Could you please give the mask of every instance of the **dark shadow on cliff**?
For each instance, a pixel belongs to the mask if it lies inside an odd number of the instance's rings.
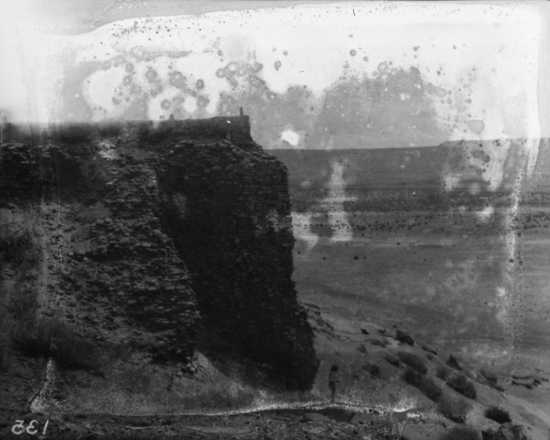
[[[318,363],[313,346],[313,335],[305,313],[297,303],[297,295],[292,278],[293,267],[292,250],[294,243],[291,223],[287,171],[284,165],[253,142],[242,137],[240,141],[216,141],[207,131],[200,136],[164,147],[157,173],[161,202],[160,216],[163,229],[173,239],[180,256],[186,263],[192,275],[192,285],[202,319],[199,341],[199,348],[223,369],[224,360],[239,357],[256,362],[276,385],[305,391],[313,385]]]

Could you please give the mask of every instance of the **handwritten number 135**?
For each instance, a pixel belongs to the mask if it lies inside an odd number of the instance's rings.
[[[36,430],[34,426],[37,422],[36,420],[32,420],[27,428],[24,427],[24,420],[16,420],[17,423],[13,426],[11,430],[13,434],[17,435],[21,435],[22,433],[26,431],[27,433],[31,435],[35,435],[38,431]],[[47,420],[44,426],[43,433],[43,435],[45,435],[49,421],[50,420]]]

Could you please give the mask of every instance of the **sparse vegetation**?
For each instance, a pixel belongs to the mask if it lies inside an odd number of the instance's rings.
[[[470,381],[463,375],[455,375],[447,380],[447,385],[456,391],[467,397],[474,400],[477,394],[474,384]]]
[[[413,353],[407,352],[398,352],[398,357],[401,362],[409,366],[421,374],[427,374],[427,367],[424,361],[418,356]]]
[[[456,426],[445,434],[440,440],[482,440],[479,431],[475,428],[470,426]]]
[[[468,402],[461,398],[455,398],[447,394],[442,394],[438,402],[438,408],[441,414],[453,421],[457,423],[464,423],[466,419],[466,416],[471,406]]]
[[[150,393],[151,377],[150,372],[145,369],[141,366],[137,366],[127,365],[123,371],[122,371],[118,380],[122,388],[133,393],[139,393],[148,394]]]
[[[511,422],[511,419],[509,413],[503,409],[495,406],[490,406],[485,412],[485,417],[494,421],[501,424]]]

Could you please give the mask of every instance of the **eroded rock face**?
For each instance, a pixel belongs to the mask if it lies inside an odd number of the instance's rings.
[[[47,225],[47,251],[51,268],[41,307],[41,314],[56,317],[89,339],[125,344],[149,351],[158,359],[189,360],[199,340],[212,350],[246,357],[260,363],[269,364],[274,375],[288,387],[307,390],[313,382],[318,364],[313,347],[313,335],[304,310],[298,305],[292,275],[292,236],[286,167],[252,141],[247,116],[194,121],[170,121],[154,127],[146,123],[105,126],[73,126],[51,131],[39,146],[28,143],[7,143],[2,146],[0,189],[0,205],[11,209],[41,205]]]
[[[306,313],[297,306],[296,292],[291,277],[293,269],[292,250],[294,239],[292,235],[286,169],[279,161],[265,153],[252,142],[240,143],[238,147],[229,142],[199,142],[188,140],[164,147],[158,175],[163,201],[161,215],[164,229],[174,238],[176,247],[192,273],[193,285],[203,320],[203,331],[208,337],[208,344],[219,350],[227,343],[230,352],[235,351],[259,362],[273,365],[278,376],[293,387],[309,387],[309,380],[314,377],[317,362],[312,347],[313,336],[308,324]]]

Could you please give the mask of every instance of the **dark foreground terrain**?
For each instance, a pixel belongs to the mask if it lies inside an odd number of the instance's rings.
[[[258,411],[247,414],[220,416],[169,416],[158,415],[147,417],[118,416],[97,414],[91,415],[62,415],[47,417],[38,413],[17,416],[27,428],[31,420],[36,420],[37,431],[42,431],[47,420],[49,420],[44,438],[67,439],[158,439],[237,439],[241,438],[256,439],[347,439],[390,438],[393,424],[380,414],[360,413],[334,406],[322,409],[295,409]],[[406,432],[415,433],[416,438],[420,432],[424,438],[436,438],[446,424],[440,425],[424,421],[411,421],[405,428]],[[2,438],[29,438],[33,437],[26,434],[16,437],[9,426],[2,430]],[[397,424],[393,429],[393,439],[399,438]],[[8,420],[0,422],[4,426],[15,424]]]

